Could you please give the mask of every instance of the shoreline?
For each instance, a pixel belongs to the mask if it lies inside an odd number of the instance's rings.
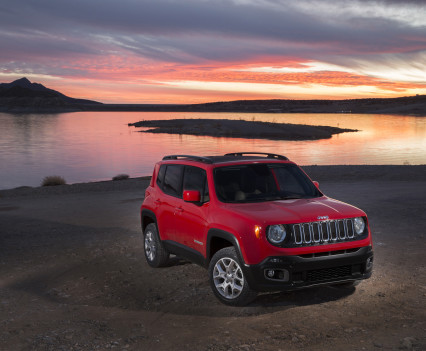
[[[4,100],[0,107],[0,112],[16,114],[23,113],[53,113],[86,111],[101,112],[121,111],[154,112],[222,112],[257,113],[336,113],[359,114],[385,114],[408,115],[420,117],[426,117],[426,95],[417,95],[392,98],[369,98],[334,100],[324,100],[320,99],[308,100],[275,99],[257,100],[245,100],[223,101],[194,104],[137,104],[103,103],[95,102],[91,104],[83,103],[80,98],[76,103],[71,104],[64,102],[61,106],[40,105],[40,101],[35,102],[25,100],[25,97],[16,97],[16,101]]]
[[[426,181],[426,165],[308,165],[306,166],[300,166],[308,175],[311,179],[321,182],[333,181],[338,182],[369,181],[375,180],[379,182],[382,181]],[[58,195],[74,193],[97,192],[136,190],[144,190],[150,182],[151,176],[144,176],[120,180],[115,180],[98,181],[52,186],[39,187],[22,186],[10,189],[6,189],[0,190],[0,199],[19,196],[35,196]]]

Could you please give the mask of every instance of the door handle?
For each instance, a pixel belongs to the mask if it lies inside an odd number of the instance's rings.
[[[175,209],[175,213],[176,212],[180,213],[184,211],[185,210],[181,207],[176,207]]]

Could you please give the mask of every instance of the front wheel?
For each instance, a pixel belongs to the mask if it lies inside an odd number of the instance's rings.
[[[169,255],[168,251],[165,249],[159,237],[157,227],[155,223],[149,223],[145,229],[144,234],[144,249],[145,255],[147,262],[151,267],[156,268],[165,266],[168,263]]]
[[[226,247],[215,253],[209,265],[209,278],[211,287],[216,297],[224,304],[235,306],[242,306],[246,305],[255,299],[257,293],[250,288],[242,270],[240,261],[237,255],[234,247]]]

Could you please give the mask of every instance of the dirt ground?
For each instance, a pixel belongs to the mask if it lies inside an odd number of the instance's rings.
[[[167,268],[153,269],[145,263],[139,219],[139,208],[143,198],[146,181],[133,189],[87,191],[61,194],[32,192],[24,196],[0,196],[0,350],[228,350],[426,350],[426,274],[425,265],[426,181],[375,180],[358,178],[350,181],[322,181],[319,186],[327,195],[355,205],[365,210],[369,216],[375,247],[375,264],[373,276],[354,288],[323,287],[288,293],[261,294],[250,306],[242,308],[227,307],[218,302],[210,290],[206,270],[176,257]]]

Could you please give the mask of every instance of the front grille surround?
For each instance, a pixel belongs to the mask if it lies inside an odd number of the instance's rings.
[[[348,218],[332,220],[327,220],[303,223],[289,224],[285,225],[288,234],[290,234],[287,239],[283,242],[282,247],[301,247],[323,245],[347,242],[364,239],[368,236],[368,232],[366,219],[364,216],[364,220],[366,224],[364,232],[360,235],[356,234],[354,226],[354,218]]]

